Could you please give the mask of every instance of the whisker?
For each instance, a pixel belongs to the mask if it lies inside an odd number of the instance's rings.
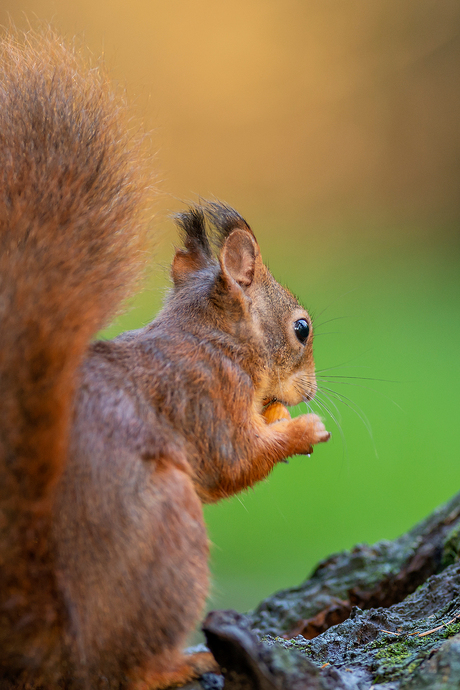
[[[340,412],[340,411],[335,403],[331,398],[331,397],[326,394],[323,389],[319,389],[318,388],[317,393],[318,395],[318,392],[323,395],[334,408],[336,412],[337,416],[337,421],[341,423],[342,423],[342,416]]]
[[[392,383],[401,383],[400,381],[380,378],[366,377],[359,376],[339,375],[328,375],[328,378],[332,378],[336,379],[343,378],[354,379],[358,379],[370,381],[376,381]],[[320,370],[323,371],[327,371],[325,370]],[[318,377],[321,378],[323,377]]]
[[[238,494],[236,494],[234,495],[238,498],[237,499],[245,511],[249,514],[249,511],[247,507]]]
[[[334,415],[330,409],[323,400],[320,399],[319,395],[324,395],[323,391],[318,391],[314,399],[314,404],[318,405],[321,408],[331,417],[332,421],[336,424],[339,429],[343,431],[339,419]],[[312,403],[311,408],[313,412],[313,400]],[[344,436],[343,439],[344,441]]]
[[[315,339],[320,336],[324,335],[335,334],[339,334],[339,332],[327,332],[317,333],[315,330],[314,337]]]
[[[377,389],[362,385],[353,382],[347,381],[332,381],[328,378],[318,377],[321,382],[332,383],[336,384],[352,386],[356,387],[376,393],[383,397],[398,408],[401,412],[405,413],[405,410],[394,400],[385,393]],[[364,379],[362,380],[379,381],[386,381],[383,379]],[[364,377],[347,377],[350,378],[355,378],[359,379]]]
[[[315,318],[319,318],[322,314],[341,298],[358,290],[358,287],[356,287],[344,293],[343,293],[337,297],[324,308]]]
[[[348,449],[344,433],[341,424],[328,407],[324,402],[320,400],[317,393],[313,401],[318,405],[321,411],[321,408],[329,415],[335,424],[338,430],[341,437],[343,450],[344,454],[348,457]],[[307,402],[307,406],[312,412],[312,409]],[[324,395],[323,391],[318,391],[319,393]]]
[[[319,373],[336,369],[344,367],[349,365],[349,363],[354,361],[360,357],[366,354],[372,350],[370,347],[369,349],[360,354],[359,354],[343,363],[342,364],[327,368],[319,369],[315,370]],[[369,369],[371,367],[367,365],[352,365],[352,368],[365,368]]]
[[[353,411],[360,418],[368,432],[372,443],[375,455],[377,459],[379,458],[372,431],[372,428],[369,421],[367,417],[359,405],[352,400],[346,396],[331,389],[323,387],[321,391],[324,395],[324,390],[327,390],[330,394],[334,396],[346,406]]]
[[[319,328],[326,324],[334,321],[347,319],[349,320],[353,318],[358,318],[358,317],[338,316],[340,317],[335,317],[322,322],[319,324],[317,324],[315,319],[313,323],[315,331]]]

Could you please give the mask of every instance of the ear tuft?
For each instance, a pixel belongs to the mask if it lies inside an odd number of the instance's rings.
[[[207,202],[203,209],[206,216],[217,232],[219,240],[220,247],[232,231],[238,228],[246,231],[252,234],[250,227],[241,215],[231,207],[222,202]]]
[[[242,287],[248,287],[253,282],[256,258],[259,254],[257,242],[250,228],[244,219],[231,207],[219,202],[207,202],[202,205],[193,206],[185,212],[175,216],[175,221],[179,228],[184,245],[184,249],[177,249],[173,262],[171,271],[174,284],[178,287],[186,283],[195,273],[216,263],[211,247],[211,241],[220,254],[221,271]]]
[[[212,253],[206,229],[205,216],[203,208],[197,205],[189,208],[186,212],[175,214],[174,219],[180,231],[186,249],[198,253],[211,257]]]
[[[258,246],[251,232],[240,229],[235,229],[229,234],[222,247],[220,258],[221,267],[223,272],[228,275],[239,285],[244,288],[248,287],[253,283],[256,259],[259,252]]]
[[[175,285],[177,287],[186,283],[190,276],[201,269],[206,267],[212,259],[212,253],[206,230],[205,216],[201,207],[196,206],[183,213],[175,215],[175,220],[181,233],[185,249],[177,249],[173,262],[171,270],[171,274]]]

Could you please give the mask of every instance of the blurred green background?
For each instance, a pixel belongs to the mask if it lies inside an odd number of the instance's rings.
[[[20,28],[45,20],[104,57],[112,76],[125,87],[138,115],[152,131],[152,146],[156,151],[158,250],[146,289],[108,333],[145,324],[159,308],[168,282],[168,268],[176,236],[167,214],[199,196],[216,196],[234,205],[253,227],[272,273],[298,295],[317,322],[316,360],[323,391],[318,402],[333,436],[329,444],[317,448],[311,458],[294,458],[252,491],[205,509],[212,546],[213,587],[209,606],[247,609],[275,590],[300,583],[319,559],[359,542],[394,538],[460,489],[459,391],[460,289],[459,260],[460,172],[460,4],[454,0],[234,0],[230,3],[213,0],[79,0],[0,0],[2,24],[13,20]]]

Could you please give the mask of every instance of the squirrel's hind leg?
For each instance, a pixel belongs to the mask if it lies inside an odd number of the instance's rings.
[[[219,666],[210,652],[202,652],[188,655],[181,652],[168,650],[152,659],[148,667],[130,672],[131,681],[128,686],[128,690],[166,690],[167,688],[181,686],[207,673],[220,673]]]

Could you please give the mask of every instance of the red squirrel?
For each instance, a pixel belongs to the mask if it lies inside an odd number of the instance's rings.
[[[181,684],[216,666],[210,654],[183,655],[182,646],[201,615],[208,589],[208,543],[201,504],[229,496],[266,477],[275,465],[290,455],[311,453],[313,446],[330,438],[319,416],[307,413],[292,419],[286,407],[313,398],[316,389],[310,316],[289,291],[277,283],[263,263],[254,233],[238,213],[220,202],[199,205],[178,216],[184,246],[176,251],[172,266],[173,286],[160,313],[150,325],[108,341],[91,341],[118,309],[145,262],[149,184],[141,143],[130,135],[123,99],[112,92],[101,69],[88,69],[79,56],[51,33],[43,37],[32,34],[3,40],[0,61],[0,391],[0,682],[2,688],[98,688],[152,690]]]

